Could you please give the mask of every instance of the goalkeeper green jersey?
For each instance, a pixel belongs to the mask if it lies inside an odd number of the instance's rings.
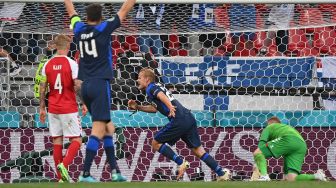
[[[45,82],[45,76],[44,78],[41,74],[41,71],[44,65],[49,59],[46,55],[45,57],[43,57],[41,61],[39,63],[38,69],[37,69],[34,81],[35,82],[34,87],[34,96],[37,98],[41,97],[40,96],[40,82],[43,81]]]
[[[278,123],[274,123],[269,125],[262,131],[259,141],[261,141],[258,143],[265,143],[272,140],[282,137],[287,136],[292,136],[297,137],[304,142],[304,140],[298,131],[289,125]]]

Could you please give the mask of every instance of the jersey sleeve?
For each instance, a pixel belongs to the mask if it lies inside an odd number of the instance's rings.
[[[81,26],[85,24],[82,21],[81,23],[81,18],[77,15],[75,15],[71,17],[70,20],[70,29],[73,29],[74,34],[77,34],[80,30]]]
[[[157,98],[158,93],[163,90],[158,86],[156,85],[151,85],[148,89],[147,91],[147,95],[151,97],[152,98]]]
[[[46,82],[47,78],[46,71],[46,67],[49,61],[47,61],[43,66],[41,70],[41,78],[40,82]]]
[[[116,14],[114,17],[107,20],[106,19],[107,25],[106,29],[105,27],[106,32],[111,33],[116,29],[120,27],[121,24],[119,16]]]
[[[267,127],[262,131],[260,138],[259,137],[259,142],[258,146],[261,147],[261,145],[262,145],[268,142],[269,137],[270,133],[270,129],[271,128]]]
[[[78,74],[78,66],[77,62],[69,58],[67,59],[69,59],[69,63],[71,68],[72,74],[72,78],[75,79],[77,78]]]

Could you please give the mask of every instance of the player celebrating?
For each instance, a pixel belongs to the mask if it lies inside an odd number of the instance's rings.
[[[74,81],[77,77],[78,71],[78,66],[76,62],[66,56],[68,52],[71,40],[66,35],[58,35],[55,39],[55,43],[57,51],[56,55],[44,64],[41,72],[42,76],[40,84],[40,121],[45,124],[46,116],[46,107],[45,98],[48,85],[50,90],[49,95],[49,99],[48,116],[50,133],[53,139],[53,156],[58,173],[58,178],[60,182],[64,181],[69,182],[70,178],[67,169],[77,154],[82,142],[81,136],[82,132],[80,121],[78,117],[78,110],[74,86]],[[63,144],[63,137],[70,139],[71,143],[64,158],[62,154]],[[84,107],[84,116],[86,112]]]
[[[307,151],[307,147],[305,142],[299,132],[292,127],[286,124],[282,124],[278,117],[271,117],[267,122],[267,126],[262,132],[259,141],[258,147],[253,153],[256,164],[260,172],[260,177],[257,181],[271,181],[267,173],[267,163],[266,158],[274,157],[278,158],[282,156],[284,159],[284,179],[288,181],[318,180],[325,181],[327,180],[323,170],[319,170],[314,174],[300,174],[303,162]]]
[[[135,0],[126,0],[115,17],[102,22],[102,6],[98,4],[91,4],[86,8],[87,18],[87,23],[82,22],[80,18],[75,11],[74,6],[71,0],[65,0],[65,5],[68,13],[71,19],[71,27],[73,28],[74,36],[78,44],[80,52],[79,69],[78,78],[83,81],[81,89],[82,97],[92,117],[93,122],[91,135],[87,144],[83,175],[79,177],[79,181],[86,182],[98,182],[90,174],[90,170],[94,157],[96,156],[100,141],[103,140],[105,152],[112,171],[112,181],[125,181],[126,179],[122,176],[117,168],[112,137],[115,129],[111,121],[110,112],[111,97],[110,94],[110,81],[113,77],[112,70],[111,37],[111,33],[120,26],[121,22],[125,19],[128,13],[135,4]]]
[[[167,144],[174,145],[179,139],[183,140],[196,156],[206,163],[212,170],[216,172],[218,181],[222,181],[229,180],[230,171],[226,169],[222,169],[214,159],[214,158],[207,153],[201,145],[199,134],[198,134],[196,121],[192,113],[178,102],[168,90],[157,83],[155,83],[155,74],[153,70],[147,68],[140,70],[137,82],[139,90],[145,90],[149,101],[154,103],[154,105],[148,105],[144,106],[138,105],[135,100],[128,100],[128,106],[130,109],[144,111],[144,112],[155,113],[158,111],[169,119],[169,123],[156,134],[152,142],[152,146],[154,150],[159,152],[171,160],[175,161],[176,164],[179,165],[177,180],[180,180],[186,170],[189,166],[189,161],[184,160],[173,151]]]

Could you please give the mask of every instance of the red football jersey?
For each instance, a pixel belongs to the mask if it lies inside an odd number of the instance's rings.
[[[66,114],[71,113],[78,112],[78,108],[77,105],[75,92],[74,87],[74,79],[77,78],[78,72],[78,65],[75,61],[65,56],[56,55],[50,59],[44,66],[41,72],[43,76],[46,76],[49,86],[48,111],[55,114]]]

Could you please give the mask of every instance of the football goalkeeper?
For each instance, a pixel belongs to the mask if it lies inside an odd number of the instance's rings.
[[[282,156],[284,160],[284,179],[288,181],[303,181],[318,180],[325,181],[327,180],[323,170],[319,170],[314,174],[301,174],[301,170],[307,150],[307,146],[304,140],[298,131],[288,125],[282,124],[278,117],[271,117],[267,122],[267,126],[262,132],[259,141],[258,147],[253,153],[255,162],[259,170],[260,174],[258,181],[270,181],[267,171],[267,163],[266,158],[274,157],[278,158]]]

